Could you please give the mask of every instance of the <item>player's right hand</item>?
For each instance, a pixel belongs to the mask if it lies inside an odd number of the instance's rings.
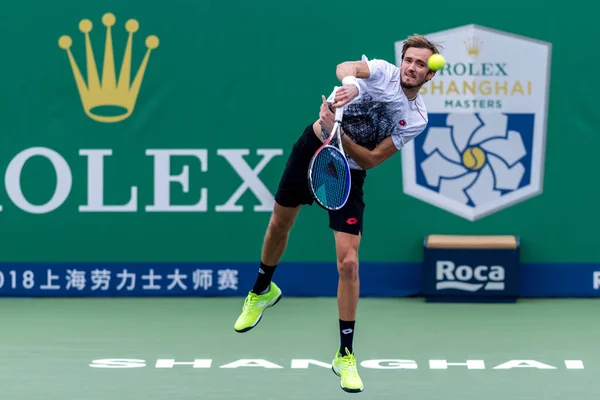
[[[350,85],[345,85],[339,88],[336,92],[334,100],[332,106],[334,108],[342,107],[352,101],[359,93],[358,89],[356,86],[349,84]]]

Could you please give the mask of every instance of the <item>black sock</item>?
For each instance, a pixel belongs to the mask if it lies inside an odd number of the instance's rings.
[[[340,352],[342,356],[346,356],[346,348],[352,355],[353,351],[353,347],[352,349],[354,331],[355,321],[344,321],[340,319],[339,321],[340,331],[340,341],[341,343],[340,348]]]
[[[257,294],[261,294],[269,289],[273,274],[275,270],[277,265],[273,266],[267,266],[261,262],[261,264],[258,273],[257,279],[253,288],[251,291]]]

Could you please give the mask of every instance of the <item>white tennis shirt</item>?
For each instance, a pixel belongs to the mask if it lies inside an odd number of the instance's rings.
[[[409,101],[401,87],[399,67],[384,60],[375,59],[369,60],[363,55],[361,60],[366,62],[370,71],[370,77],[366,79],[357,79],[360,89],[359,95],[349,103],[345,105],[342,126],[344,132],[356,143],[370,150],[375,148],[386,137],[391,136],[395,145],[399,150],[424,130],[428,121],[427,111],[420,94],[413,100]],[[361,169],[355,161],[348,157],[350,168]],[[334,97],[333,91],[327,100],[331,105]]]

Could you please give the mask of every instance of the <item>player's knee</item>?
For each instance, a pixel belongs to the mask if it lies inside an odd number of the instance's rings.
[[[275,204],[274,210],[271,216],[269,224],[269,229],[272,233],[276,234],[283,235],[287,234],[291,229],[294,223],[298,210],[298,208],[283,207],[277,204]]]
[[[281,235],[287,234],[291,229],[292,225],[289,220],[274,217],[270,220],[269,227],[270,232],[274,234]]]
[[[348,280],[353,281],[358,279],[358,260],[357,255],[355,251],[349,251],[339,257],[338,262],[338,270],[340,277],[344,280]]]

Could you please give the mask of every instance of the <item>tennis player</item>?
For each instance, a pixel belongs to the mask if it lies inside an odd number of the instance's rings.
[[[423,84],[432,79],[435,73],[428,68],[427,62],[430,55],[439,52],[438,47],[420,34],[407,37],[402,50],[402,61],[399,67],[383,60],[362,57],[361,61],[340,63],[335,73],[343,85],[327,99],[323,96],[318,120],[308,125],[293,146],[277,190],[274,208],[263,243],[261,262],[256,282],[246,298],[240,315],[234,325],[235,332],[246,332],[256,326],[261,319],[265,309],[274,305],[281,299],[282,291],[271,279],[284,253],[290,231],[302,205],[312,205],[314,200],[310,192],[307,175],[310,159],[333,128],[335,108],[344,107],[342,126],[342,141],[351,169],[351,193],[344,207],[336,211],[329,211],[329,226],[334,233],[339,276],[337,297],[339,316],[340,348],[336,351],[331,368],[341,378],[340,387],[347,392],[362,392],[363,384],[358,373],[353,348],[353,339],[359,294],[358,253],[363,227],[363,215],[364,211],[363,188],[367,170],[374,168],[393,155],[424,130],[428,121],[426,109],[419,92]]]

